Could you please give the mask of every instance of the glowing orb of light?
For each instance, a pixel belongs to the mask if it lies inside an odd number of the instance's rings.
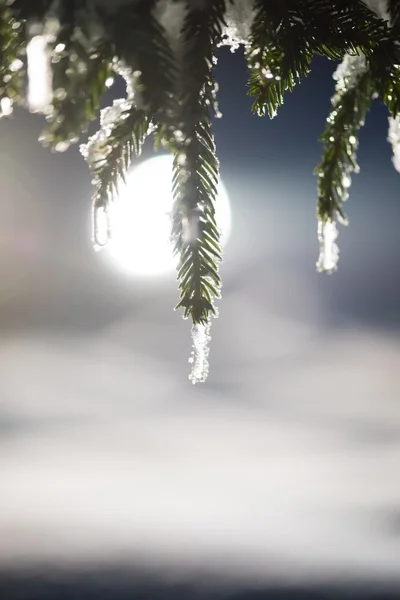
[[[162,155],[145,161],[132,169],[127,175],[125,184],[121,184],[118,196],[112,206],[110,217],[112,237],[106,248],[106,252],[120,268],[129,273],[141,276],[153,276],[165,274],[175,269],[179,258],[174,256],[170,239],[171,229],[171,215],[173,202],[172,193],[172,155]],[[229,198],[225,186],[220,181],[216,203],[216,220],[221,232],[221,243],[226,244],[231,228],[231,214]]]

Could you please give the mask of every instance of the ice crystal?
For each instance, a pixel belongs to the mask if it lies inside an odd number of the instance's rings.
[[[209,370],[208,356],[209,354],[209,342],[211,338],[210,333],[210,322],[206,324],[196,324],[192,326],[192,340],[193,344],[191,357],[189,359],[189,363],[191,363],[192,367],[189,377],[193,384],[204,382],[207,378]]]

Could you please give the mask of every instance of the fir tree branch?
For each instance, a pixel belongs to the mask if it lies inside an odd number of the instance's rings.
[[[99,11],[106,34],[116,56],[138,74],[137,84],[141,99],[142,108],[147,112],[154,124],[163,124],[170,123],[172,112],[171,106],[176,75],[176,68],[175,61],[164,30],[153,14],[158,0],[140,0],[122,7],[116,12],[111,9],[107,11]]]
[[[96,16],[92,10],[84,10],[81,3],[76,3],[77,11],[72,10],[72,5],[68,5],[61,15],[60,28],[56,39],[53,44],[52,60],[53,66],[53,83],[54,95],[50,113],[46,117],[48,124],[41,137],[42,144],[51,146],[58,150],[65,149],[72,143],[77,142],[82,133],[87,132],[90,122],[97,118],[100,105],[101,97],[107,88],[106,83],[112,73],[111,66],[112,55],[110,45],[90,31],[96,27]]]
[[[256,97],[253,106],[253,111],[262,116],[268,113],[271,118],[276,115],[279,106],[283,104],[285,91],[292,91],[295,85],[310,72],[313,55],[319,55],[334,59],[341,59],[345,53],[362,54],[368,57],[385,55],[387,59],[385,64],[396,63],[398,52],[392,35],[383,21],[376,17],[360,0],[256,0],[255,5],[256,11],[247,58],[251,74],[249,80],[249,94]],[[358,26],[354,27],[356,21]]]
[[[20,101],[22,93],[24,72],[22,59],[25,51],[25,46],[21,41],[21,33],[22,25],[14,18],[13,14],[6,5],[0,5],[0,100],[1,104],[0,111],[0,116],[11,112],[13,104]]]
[[[369,59],[370,68],[377,93],[382,101],[387,107],[392,117],[396,117],[400,111],[400,56],[393,58],[391,40],[386,43],[379,46]]]
[[[400,0],[388,0],[388,11],[390,18],[390,26],[394,34],[398,39],[400,27]]]
[[[216,314],[213,299],[220,296],[220,280],[217,263],[221,258],[220,237],[215,218],[214,202],[216,198],[219,173],[211,126],[210,107],[212,103],[212,65],[214,48],[221,37],[225,6],[224,0],[209,0],[202,9],[196,10],[189,1],[182,34],[184,47],[182,61],[183,66],[182,91],[179,106],[179,121],[181,126],[170,143],[175,154],[173,184],[174,203],[173,214],[173,236],[176,251],[181,256],[178,271],[180,301],[175,308],[183,307],[185,317],[191,317],[194,324],[207,325],[211,314]]]
[[[280,3],[275,0],[256,0],[254,6],[256,13],[252,27],[249,49],[247,53],[247,58],[250,71],[249,85],[249,95],[256,96],[252,110],[262,117],[267,111],[271,119],[275,116],[279,107],[283,102],[285,89],[292,90],[295,85],[301,78],[309,73],[312,55],[306,35],[307,27],[303,20],[303,16],[299,8],[302,2],[296,3],[289,0]]]
[[[374,89],[370,71],[366,65],[365,69],[349,84],[348,78],[344,80],[343,87],[339,85],[336,93],[332,100],[332,108],[327,120],[327,124],[321,139],[323,146],[322,160],[315,170],[318,177],[318,202],[317,213],[319,221],[324,223],[328,221],[335,222],[338,217],[345,223],[346,219],[343,208],[343,202],[348,196],[348,191],[351,181],[350,176],[352,172],[358,172],[356,157],[359,129],[363,125],[374,94]]]
[[[118,192],[118,187],[121,181],[125,181],[125,175],[131,164],[132,157],[140,155],[143,144],[150,129],[150,120],[144,111],[125,101],[114,101],[113,106],[103,110],[101,128],[95,135],[90,138],[88,144],[81,147],[81,151],[88,163],[93,176],[93,182],[96,188],[93,198],[93,210],[96,219],[96,211],[101,209],[108,214],[111,202]],[[100,242],[96,228],[94,227],[93,237],[96,247],[105,245],[108,240],[108,231],[103,233],[104,243]]]
[[[53,0],[14,0],[11,4],[11,10],[13,11],[14,15],[17,20],[41,22],[51,7]],[[71,4],[75,1],[73,0],[69,3]]]
[[[304,7],[312,24],[312,34],[315,40],[314,45],[317,52],[322,55],[338,59],[343,57],[344,52],[354,54],[363,54],[368,57],[376,47],[391,36],[386,23],[375,15],[361,0],[306,0]],[[357,22],[357,27],[353,26]]]

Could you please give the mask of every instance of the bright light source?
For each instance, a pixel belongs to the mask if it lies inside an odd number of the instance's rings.
[[[162,275],[175,269],[178,258],[173,256],[170,240],[171,224],[171,214],[173,201],[171,189],[172,185],[172,158],[169,154],[147,160],[129,171],[126,180],[126,185],[121,185],[119,196],[112,205],[111,220],[112,238],[105,251],[122,269],[135,275],[146,276]],[[221,182],[216,203],[216,220],[222,232],[222,242],[226,244],[231,226],[231,215],[229,199],[225,188]]]

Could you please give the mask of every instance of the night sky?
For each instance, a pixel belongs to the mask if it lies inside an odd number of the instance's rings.
[[[245,88],[246,68],[241,54],[222,50],[217,68],[220,107],[224,117],[214,123],[222,177],[231,198],[233,226],[221,271],[224,283],[219,319],[213,324],[209,380],[195,387],[189,383],[190,324],[172,311],[177,297],[175,275],[151,280],[128,276],[90,247],[90,174],[77,148],[56,156],[36,143],[43,120],[20,112],[0,123],[0,169],[2,217],[0,221],[0,596],[6,600],[84,599],[170,599],[231,598],[235,600],[387,597],[400,582],[400,398],[398,376],[400,361],[400,324],[399,175],[393,168],[387,136],[387,111],[376,101],[360,137],[360,174],[354,177],[347,208],[350,226],[339,230],[340,259],[338,272],[330,276],[316,274],[316,179],[312,172],[321,155],[320,136],[333,94],[332,62],[316,60],[312,74],[288,97],[274,121],[253,116]]]

